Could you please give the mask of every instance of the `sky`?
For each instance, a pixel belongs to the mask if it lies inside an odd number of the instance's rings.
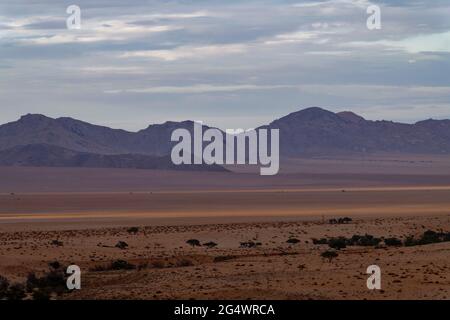
[[[300,109],[316,106],[336,112],[350,110],[372,120],[384,119],[411,123],[428,118],[441,119],[450,118],[450,0],[395,0],[377,1],[355,0],[261,0],[257,1],[235,0],[69,0],[0,0],[0,123],[14,121],[26,113],[38,113],[53,117],[67,116],[98,124],[135,131],[145,128],[150,124],[191,119],[222,128],[253,128]],[[76,4],[81,10],[81,29],[68,29],[66,8]],[[377,5],[381,10],[381,29],[369,30],[367,7]]]

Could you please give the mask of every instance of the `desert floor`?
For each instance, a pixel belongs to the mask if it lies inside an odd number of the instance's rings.
[[[138,194],[100,194],[87,196],[82,194],[32,195],[20,195],[18,202],[24,202],[18,213],[2,214],[0,221],[0,274],[22,283],[29,272],[43,273],[49,270],[48,262],[58,261],[64,265],[75,264],[82,268],[82,289],[61,297],[67,299],[310,299],[450,299],[450,242],[409,247],[395,247],[381,248],[351,246],[338,252],[339,256],[330,262],[319,256],[329,246],[312,244],[312,238],[371,234],[378,237],[397,237],[402,239],[410,235],[418,236],[427,230],[450,230],[450,190],[440,188],[418,189],[403,189],[345,191],[290,191],[186,193]],[[382,269],[382,291],[369,291],[366,286],[366,268],[374,263]],[[114,260],[123,260],[139,268],[134,270],[94,271],[109,266]],[[60,208],[33,214],[28,212],[41,201],[48,205],[51,198],[55,202],[48,208]],[[216,248],[192,247],[185,243],[190,239],[198,239],[202,244],[211,241],[218,244]],[[327,219],[348,216],[354,220],[349,224],[329,225]],[[240,248],[240,243],[247,241],[261,242],[261,246],[254,248]],[[77,204],[79,209],[65,211],[58,206],[65,202]],[[90,201],[109,205],[97,212]],[[129,244],[125,250],[114,247],[120,240]],[[131,234],[126,230],[131,226],[139,227],[137,234]],[[300,241],[297,245],[285,242],[293,236]],[[10,195],[0,203],[8,203],[14,196]],[[127,211],[136,202],[138,209]],[[52,244],[53,240],[62,241],[60,246]],[[154,211],[148,203],[154,203]]]
[[[410,247],[376,248],[372,247],[349,247],[339,251],[339,256],[330,263],[319,255],[327,249],[327,245],[313,245],[310,239],[333,236],[349,236],[367,233],[378,236],[403,238],[409,235],[418,235],[427,229],[438,230],[450,224],[450,214],[437,216],[382,218],[355,218],[352,223],[344,225],[328,225],[317,218],[307,217],[276,222],[266,222],[153,226],[139,226],[138,234],[130,234],[125,227],[98,228],[58,231],[26,231],[6,232],[0,233],[0,273],[13,280],[23,281],[29,271],[48,272],[48,263],[56,260],[66,265],[77,264],[82,268],[82,290],[64,295],[65,299],[262,299],[450,299],[450,242]],[[382,291],[369,291],[366,286],[366,268],[373,264],[378,265],[382,272]],[[135,270],[103,271],[93,271],[97,268],[107,266],[116,259],[124,260],[140,268]],[[215,248],[191,247],[185,243],[190,239],[197,239],[202,243],[213,241],[219,245]],[[261,246],[254,248],[240,248],[240,242],[246,241],[261,242]],[[124,241],[130,246],[126,249],[115,248],[117,241]],[[292,245],[285,242],[293,236],[301,242]],[[56,239],[62,242],[61,247],[50,244]]]
[[[450,242],[404,247],[373,247],[350,246],[337,252],[339,256],[330,262],[320,256],[329,246],[313,244],[311,239],[370,234],[379,237],[397,237],[403,240],[408,236],[418,236],[427,230],[450,232],[450,177],[448,171],[423,173],[414,167],[405,170],[401,161],[403,173],[379,173],[317,174],[293,173],[270,178],[244,174],[203,174],[115,170],[23,168],[0,168],[0,172],[9,179],[0,181],[0,274],[23,284],[29,271],[43,274],[48,271],[50,262],[57,261],[64,265],[75,264],[82,269],[82,289],[59,297],[67,299],[450,299]],[[374,263],[382,270],[382,290],[368,290],[366,268]],[[123,259],[137,268],[132,270],[108,270],[111,262]],[[190,239],[198,239],[201,244],[212,241],[218,244],[215,248],[192,247],[185,242]],[[348,216],[354,220],[348,224],[329,224],[328,219]],[[240,248],[240,242],[261,242],[260,247]],[[123,250],[114,246],[121,240],[129,246]],[[296,244],[286,243],[291,237],[301,241]],[[130,227],[139,227],[136,234],[127,232]],[[412,164],[422,166],[426,161]]]

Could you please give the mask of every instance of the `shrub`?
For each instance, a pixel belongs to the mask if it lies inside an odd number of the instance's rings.
[[[218,244],[212,241],[205,243],[202,245],[205,246],[208,248],[213,248],[217,246]]]
[[[412,236],[408,236],[404,241],[404,246],[408,247],[417,245],[417,240]]]
[[[450,242],[450,232],[448,232],[444,234],[443,239],[444,242]]]
[[[176,266],[179,267],[183,267],[194,266],[194,262],[192,260],[188,259],[184,258],[186,259],[182,259],[176,263]]]
[[[6,293],[6,299],[9,300],[21,300],[25,298],[26,297],[24,285],[17,283],[16,284],[10,285],[8,290]]]
[[[348,217],[343,217],[345,218],[333,219],[329,219],[329,224],[346,224],[352,222],[352,219]]]
[[[262,245],[262,243],[260,242],[248,241],[246,242],[241,242],[240,245],[241,248],[252,248],[257,247]]]
[[[352,222],[352,219],[348,217],[343,217],[345,218],[340,219],[342,223],[346,224]]]
[[[195,239],[190,239],[185,242],[193,247],[200,246],[201,246],[201,244],[199,240]]]
[[[7,278],[0,276],[0,300],[4,298],[5,297],[8,290],[10,284]]]
[[[385,244],[388,246],[400,246],[402,245],[402,241],[394,237],[390,237],[392,238],[388,238],[384,239]]]
[[[156,260],[158,261],[153,261],[151,264],[153,268],[159,268],[157,269],[165,268],[165,266],[166,266],[164,261],[160,260]]]
[[[450,241],[450,232],[444,233],[446,232],[437,232],[430,230],[426,230],[419,239],[416,239],[412,236],[407,237],[404,242],[404,246],[408,246],[425,245],[430,244],[444,242]]]
[[[137,227],[131,227],[127,229],[127,232],[130,234],[137,234],[139,232],[139,228]]]
[[[363,236],[359,236],[359,240],[355,243],[352,243],[352,245],[369,246],[377,246],[381,241],[381,239],[379,238],[375,238],[374,236],[367,234]]]
[[[119,241],[115,246],[116,247],[123,250],[127,248],[128,246],[128,244],[127,243],[123,241]]]
[[[339,237],[337,238],[332,238],[328,240],[328,243],[329,247],[334,249],[338,250],[346,248],[347,244],[347,241],[345,237]]]
[[[325,238],[317,239],[313,238],[312,240],[313,244],[328,244],[331,248],[339,250],[347,247],[348,246],[377,246],[382,240],[371,235],[367,234],[363,236],[359,235],[354,235],[350,238],[343,237],[331,238],[327,239]]]
[[[42,301],[50,300],[51,296],[51,292],[48,292],[50,291],[43,289],[39,289],[37,288],[33,290],[32,295],[33,300]]]
[[[65,273],[61,270],[52,270],[41,277],[37,277],[35,273],[31,273],[27,275],[26,285],[27,291],[31,292],[36,289],[49,292],[54,292],[59,294],[67,290],[66,283],[66,277]]]
[[[429,244],[443,242],[441,241],[441,237],[444,234],[435,232],[435,231],[428,230],[424,232],[422,236],[419,240],[419,244],[423,245],[425,244]]]
[[[56,246],[62,246],[64,245],[62,241],[56,240],[52,240],[51,243],[51,245]]]
[[[328,244],[328,240],[325,238],[317,239],[313,238],[312,240],[313,244],[317,245],[318,244]]]
[[[300,240],[299,240],[295,238],[291,238],[286,241],[286,242],[290,244],[295,244],[300,243]]]
[[[328,250],[326,251],[321,253],[321,256],[326,259],[328,259],[331,264],[332,259],[338,257],[338,253],[334,251]]]
[[[218,256],[214,258],[214,262],[222,262],[230,260],[237,258],[237,256],[231,255],[227,255],[225,256]]]
[[[136,266],[124,260],[120,260],[120,259],[112,262],[109,267],[108,270],[131,270],[136,268]]]
[[[54,262],[50,262],[49,265],[52,269],[56,270],[61,268],[61,264],[57,261],[52,261]]]

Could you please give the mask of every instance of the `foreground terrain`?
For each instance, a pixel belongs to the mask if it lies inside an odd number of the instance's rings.
[[[16,282],[24,284],[31,271],[42,278],[57,266],[60,273],[66,265],[77,264],[82,270],[82,290],[49,295],[58,299],[450,299],[450,241],[434,241],[437,233],[443,239],[450,236],[450,184],[448,165],[443,160],[441,168],[434,163],[418,161],[384,162],[358,162],[358,166],[326,160],[318,171],[307,167],[311,173],[297,172],[298,168],[309,165],[307,161],[291,166],[292,172],[269,178],[247,173],[198,173],[140,170],[100,170],[60,168],[0,168],[3,178],[0,184],[0,276],[6,277],[12,285]],[[382,290],[367,290],[367,266],[377,264],[382,272]],[[332,237],[345,237],[346,247],[332,250],[338,257],[322,257],[323,252],[330,251]],[[330,224],[329,220],[350,217],[343,223]],[[355,236],[363,237],[365,243],[354,243]],[[47,276],[46,284],[54,285]],[[427,234],[426,241],[417,241]]]
[[[330,261],[320,255],[329,249],[327,244],[314,244],[312,239],[369,234],[386,238],[395,237],[403,241],[410,235],[418,237],[426,230],[439,230],[450,225],[450,214],[420,217],[372,218],[354,218],[349,224],[330,224],[322,219],[309,217],[268,222],[151,226],[97,228],[53,231],[20,231],[0,233],[0,274],[14,281],[23,282],[30,271],[41,275],[49,270],[48,263],[57,261],[63,265],[78,264],[82,271],[82,289],[59,297],[65,299],[450,299],[450,242],[410,246],[386,247],[382,244],[375,246],[352,246],[336,251],[339,255]],[[382,291],[369,291],[366,286],[366,268],[374,263],[382,269]],[[191,246],[185,242],[197,239],[202,246]],[[290,239],[297,239],[299,243],[286,243]],[[126,244],[120,247],[120,241]]]

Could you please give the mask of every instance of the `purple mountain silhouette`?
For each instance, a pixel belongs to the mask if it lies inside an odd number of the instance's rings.
[[[193,132],[193,121],[174,122],[152,125],[137,132],[133,132],[96,125],[70,118],[50,118],[43,115],[28,114],[15,121],[0,126],[0,165],[77,166],[112,167],[163,168],[172,169],[169,157],[174,142],[170,141],[171,132],[179,127]],[[289,114],[261,128],[276,128],[280,130],[280,148],[282,156],[295,157],[305,157],[319,155],[337,155],[366,154],[382,152],[416,154],[450,154],[450,120],[426,120],[411,124],[398,123],[390,121],[370,121],[351,112],[334,113],[317,107],[313,107]]]

